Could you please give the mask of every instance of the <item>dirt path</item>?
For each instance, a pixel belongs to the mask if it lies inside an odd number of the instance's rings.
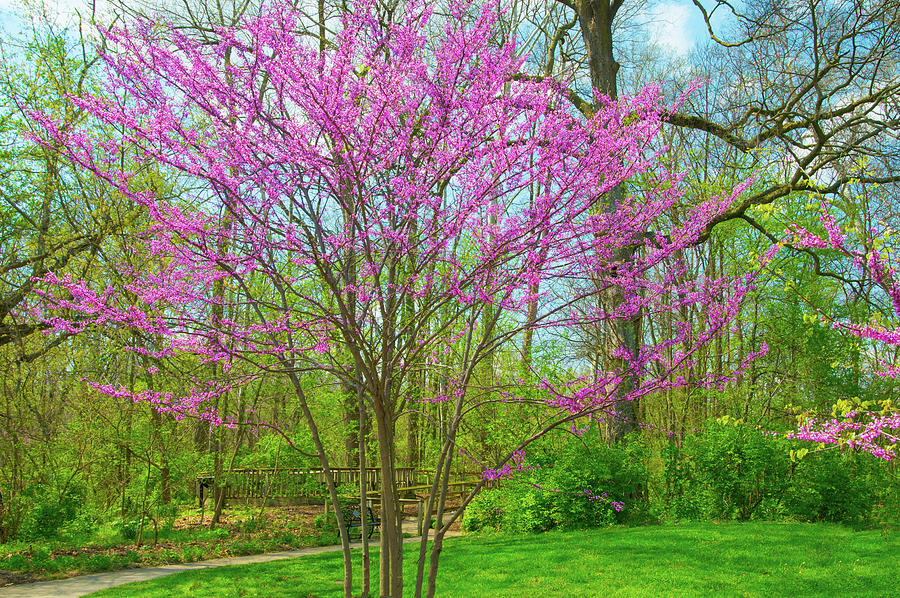
[[[134,582],[149,580],[185,571],[233,565],[241,565],[278,560],[340,550],[340,545],[333,545],[280,552],[218,559],[148,568],[136,568],[81,576],[65,579],[8,586],[0,589],[0,598],[77,598],[104,589]],[[404,532],[414,531],[414,520],[409,527],[404,521]],[[406,538],[405,543],[419,542],[419,538]],[[446,537],[458,536],[460,532],[447,532]],[[352,543],[355,548],[362,543]],[[375,540],[372,545],[378,545]]]

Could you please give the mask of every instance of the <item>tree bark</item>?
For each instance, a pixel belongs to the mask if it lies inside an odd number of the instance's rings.
[[[359,420],[359,440],[358,453],[360,477],[360,509],[362,553],[363,559],[363,585],[361,598],[368,598],[370,590],[370,574],[368,526],[372,523],[368,521],[367,500],[368,481],[367,476],[366,433],[366,414],[362,388],[357,390]]]
[[[380,400],[375,400],[376,427],[378,438],[380,465],[382,501],[380,567],[380,596],[387,597],[401,598],[403,589],[402,554],[402,533],[398,505],[398,495],[396,485],[394,445],[394,424],[392,415],[384,409],[384,403]]]
[[[595,91],[593,105],[595,110],[600,107],[601,101],[597,93],[604,94],[613,100],[617,99],[617,74],[620,67],[613,54],[613,25],[616,14],[621,6],[623,0],[580,0],[575,6],[587,53],[591,83]],[[610,442],[618,442],[637,427],[637,412],[632,400],[616,400],[614,408],[615,412],[607,429]],[[640,346],[640,317],[629,319],[617,319],[609,324],[607,334],[610,342],[627,347],[629,354],[636,355]],[[620,185],[611,190],[604,199],[603,209],[607,212],[615,212],[624,199],[624,188]],[[617,397],[623,397],[634,391],[640,382],[637,376],[627,376],[616,391]],[[633,250],[627,247],[619,250],[614,257],[617,263],[627,263],[633,259]],[[612,288],[608,307],[613,310],[623,302],[622,292]],[[625,368],[625,360],[617,360],[614,364],[607,356],[607,363],[620,368]]]

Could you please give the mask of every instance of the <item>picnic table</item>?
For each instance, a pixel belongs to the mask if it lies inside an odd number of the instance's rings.
[[[432,484],[404,487],[400,489],[401,493],[412,494],[414,498],[400,498],[400,504],[408,503],[417,505],[417,529],[420,536],[424,533],[423,525],[425,520],[424,507],[425,503],[428,499],[432,488]],[[452,481],[447,484],[448,494],[458,492],[461,496],[466,493],[466,488],[473,486],[472,481]],[[431,517],[434,513],[434,506],[432,506],[432,511],[427,515],[430,528]],[[438,522],[439,525],[443,522]]]
[[[432,485],[427,483],[421,485],[405,486],[398,489],[401,496],[398,500],[401,506],[405,504],[416,504],[416,512],[417,530],[419,535],[424,534],[424,525],[426,516],[424,506],[430,496]],[[358,494],[345,494],[340,497],[342,501],[342,512],[349,529],[353,527],[361,527],[361,517],[359,513],[360,499]],[[380,506],[381,500],[380,494],[376,492],[368,492],[366,501],[367,517],[367,526],[370,538],[374,527],[380,527],[382,521],[374,515],[373,507]],[[458,494],[462,497],[477,483],[470,480],[460,480],[447,483],[448,494]],[[434,505],[431,512],[427,514],[429,526],[435,512]],[[329,510],[329,502],[326,500],[326,514]],[[369,522],[375,522],[371,527]]]

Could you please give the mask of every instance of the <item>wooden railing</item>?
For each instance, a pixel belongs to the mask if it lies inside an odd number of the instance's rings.
[[[266,499],[312,497],[326,496],[325,474],[321,468],[242,468],[223,472],[218,485],[215,474],[207,472],[200,474],[196,480],[198,497],[202,502],[216,486],[220,485],[225,489],[225,499],[236,499],[261,498]],[[359,491],[360,473],[359,468],[331,468],[335,483],[352,493]],[[402,467],[395,470],[397,481],[399,487],[415,486],[429,474],[409,467]],[[380,468],[369,468],[366,472],[366,486],[368,491],[378,492],[380,485]]]
[[[327,496],[324,471],[320,468],[242,468],[223,472],[217,484],[216,476],[208,471],[196,477],[196,493],[200,506],[219,486],[225,491],[225,500],[323,498]],[[435,472],[400,466],[395,471],[398,488],[403,496],[409,490],[420,494],[424,487],[430,487]],[[340,492],[356,496],[359,492],[360,472],[359,468],[330,468]],[[450,477],[451,484],[458,488],[462,485],[474,487],[480,479],[480,472],[453,472]],[[377,496],[380,492],[380,468],[367,468],[366,473],[366,484],[367,492]],[[493,487],[498,484],[491,480],[484,487]]]

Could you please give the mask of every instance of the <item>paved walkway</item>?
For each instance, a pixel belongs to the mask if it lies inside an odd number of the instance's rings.
[[[280,552],[218,559],[191,563],[176,564],[150,568],[137,568],[86,575],[64,579],[9,586],[0,589],[0,598],[77,598],[100,590],[133,582],[149,580],[184,571],[234,565],[241,565],[278,560],[341,550],[340,544]],[[410,527],[404,522],[404,533],[415,529],[415,520]],[[418,542],[421,538],[406,538],[405,543]],[[458,536],[459,532],[447,532],[446,537]],[[355,542],[350,545],[356,547],[362,546],[360,542]],[[372,545],[379,544],[375,540]]]

